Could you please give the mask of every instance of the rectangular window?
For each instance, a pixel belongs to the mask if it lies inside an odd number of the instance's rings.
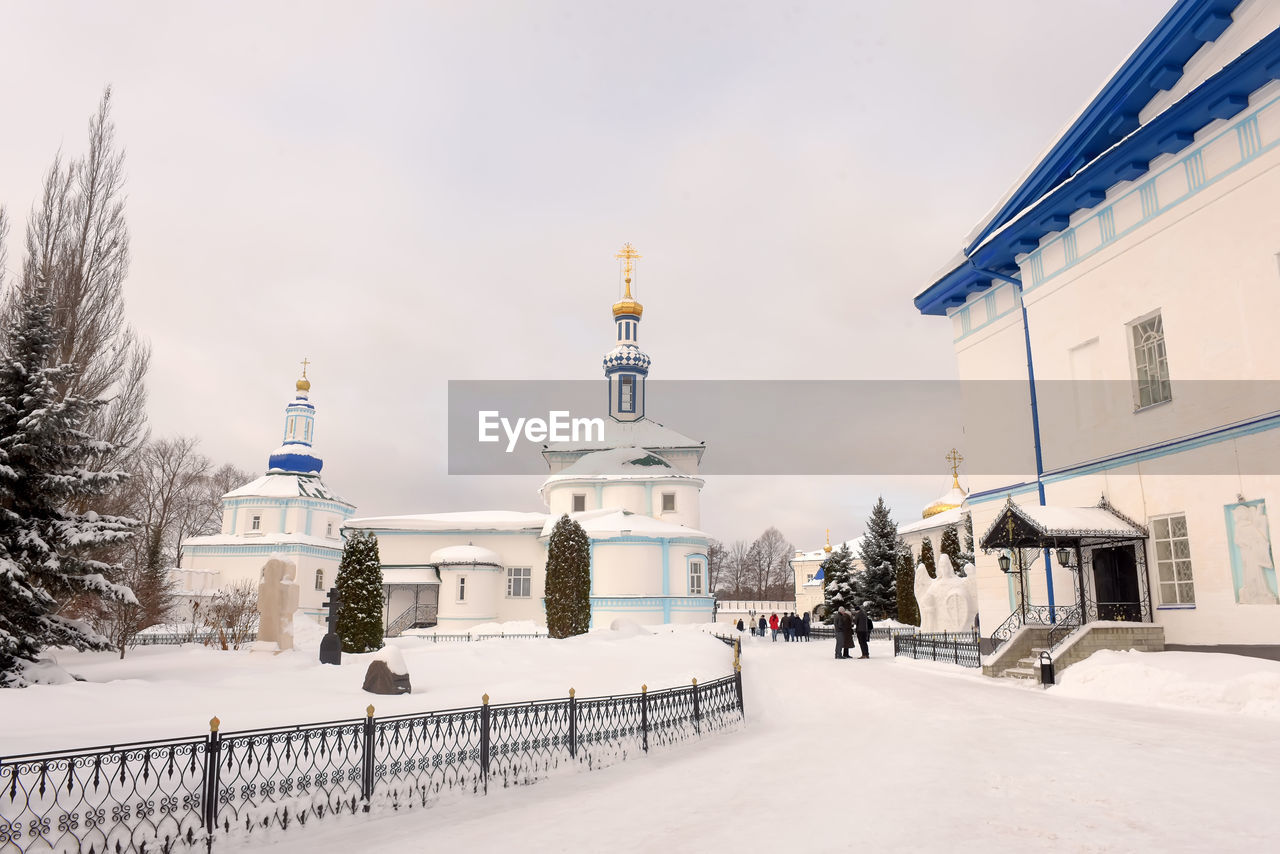
[[[333,537],[333,523],[328,521],[326,528],[326,537]]]
[[[1154,546],[1161,605],[1193,605],[1195,601],[1187,526],[1184,514],[1176,514],[1151,519],[1151,534]]]
[[[466,576],[458,577],[457,592],[457,600],[462,603],[466,598]]]
[[[662,512],[675,512],[676,508],[676,497],[675,493],[662,493]]]
[[[704,591],[704,582],[703,565],[702,561],[691,561],[689,564],[689,595],[701,595]]]
[[[635,408],[634,397],[634,387],[635,379],[633,375],[628,374],[620,376],[620,402],[619,407],[621,412],[633,412]]]
[[[574,494],[572,497],[572,512],[584,512],[586,505],[586,494]]]
[[[261,515],[253,515],[251,518],[251,530],[257,531],[261,529]]]
[[[1162,321],[1162,316],[1158,312],[1130,324],[1133,357],[1135,405],[1138,409],[1171,400],[1171,390]]]
[[[531,594],[531,567],[509,567],[507,574],[507,597],[512,598],[529,598]]]
[[[319,591],[324,591],[324,571],[321,569],[317,569],[315,575],[315,589]]]

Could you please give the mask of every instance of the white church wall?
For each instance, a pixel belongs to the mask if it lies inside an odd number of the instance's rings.
[[[505,583],[505,572],[502,568],[481,566],[447,566],[440,568],[441,581],[438,610],[438,624],[443,627],[461,627],[498,620],[498,599],[500,583]]]

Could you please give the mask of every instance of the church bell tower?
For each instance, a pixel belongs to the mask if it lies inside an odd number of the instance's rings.
[[[631,422],[643,419],[645,415],[645,384],[651,358],[638,347],[638,329],[644,307],[632,297],[631,289],[634,261],[642,257],[631,244],[627,243],[614,257],[624,262],[623,269],[625,288],[624,298],[612,306],[616,332],[616,345],[604,356],[603,365],[608,384],[610,416],[618,421]]]

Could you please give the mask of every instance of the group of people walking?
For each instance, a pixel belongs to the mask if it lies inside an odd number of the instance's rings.
[[[767,623],[762,614],[759,620],[760,636],[764,636],[766,624],[772,632],[772,640],[776,642],[781,631],[784,641],[808,641],[810,636],[810,615],[807,611],[801,616],[789,611],[780,618],[776,613],[772,613]]]
[[[852,613],[845,607],[840,607],[833,620],[835,639],[835,659],[849,659],[855,632],[861,652],[859,659],[869,659],[868,643],[873,624],[867,612],[870,607],[871,602],[864,602],[861,607],[855,605]]]

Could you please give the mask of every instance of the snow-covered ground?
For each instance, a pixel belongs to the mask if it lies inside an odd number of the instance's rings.
[[[210,718],[217,715],[225,731],[363,717],[367,705],[373,704],[378,715],[478,706],[487,692],[493,704],[567,696],[571,687],[582,697],[638,692],[643,684],[656,689],[712,680],[732,673],[730,647],[694,627],[599,631],[565,641],[492,639],[438,644],[416,636],[393,639],[403,654],[413,686],[412,695],[376,696],[362,691],[363,677],[374,654],[345,655],[339,668],[318,663],[318,645],[324,629],[300,617],[295,620],[296,650],[278,655],[216,650],[197,645],[137,647],[121,661],[116,653],[54,652],[61,668],[88,681],[0,691],[0,757],[22,753],[197,735],[207,731]],[[493,633],[524,631],[525,624],[492,624]]]
[[[943,851],[1260,851],[1280,849],[1273,804],[1280,787],[1280,739],[1276,739],[1279,663],[1191,653],[1103,653],[1064,672],[1062,685],[1046,692],[1029,683],[990,679],[950,665],[892,659],[889,642],[873,642],[871,660],[833,661],[830,642],[788,643],[745,637],[743,665],[747,726],[592,772],[557,774],[532,786],[492,790],[487,797],[457,796],[423,811],[337,818],[246,843],[242,850],[297,852],[416,850],[428,841],[433,849],[479,851],[739,852],[788,846],[807,851],[888,850]],[[355,716],[370,699],[359,690],[362,662],[325,669],[307,654],[269,659],[163,648],[134,650],[123,664],[102,656],[65,655],[64,666],[96,682],[0,692],[0,749],[99,743],[109,731],[139,735],[161,726],[186,734],[217,711],[228,728]],[[496,640],[465,644],[400,643],[418,694],[372,698],[380,712],[472,705],[484,690],[500,700],[563,695],[571,684],[583,695],[680,684],[728,673],[729,649],[692,629],[645,634],[600,632],[568,642]]]

